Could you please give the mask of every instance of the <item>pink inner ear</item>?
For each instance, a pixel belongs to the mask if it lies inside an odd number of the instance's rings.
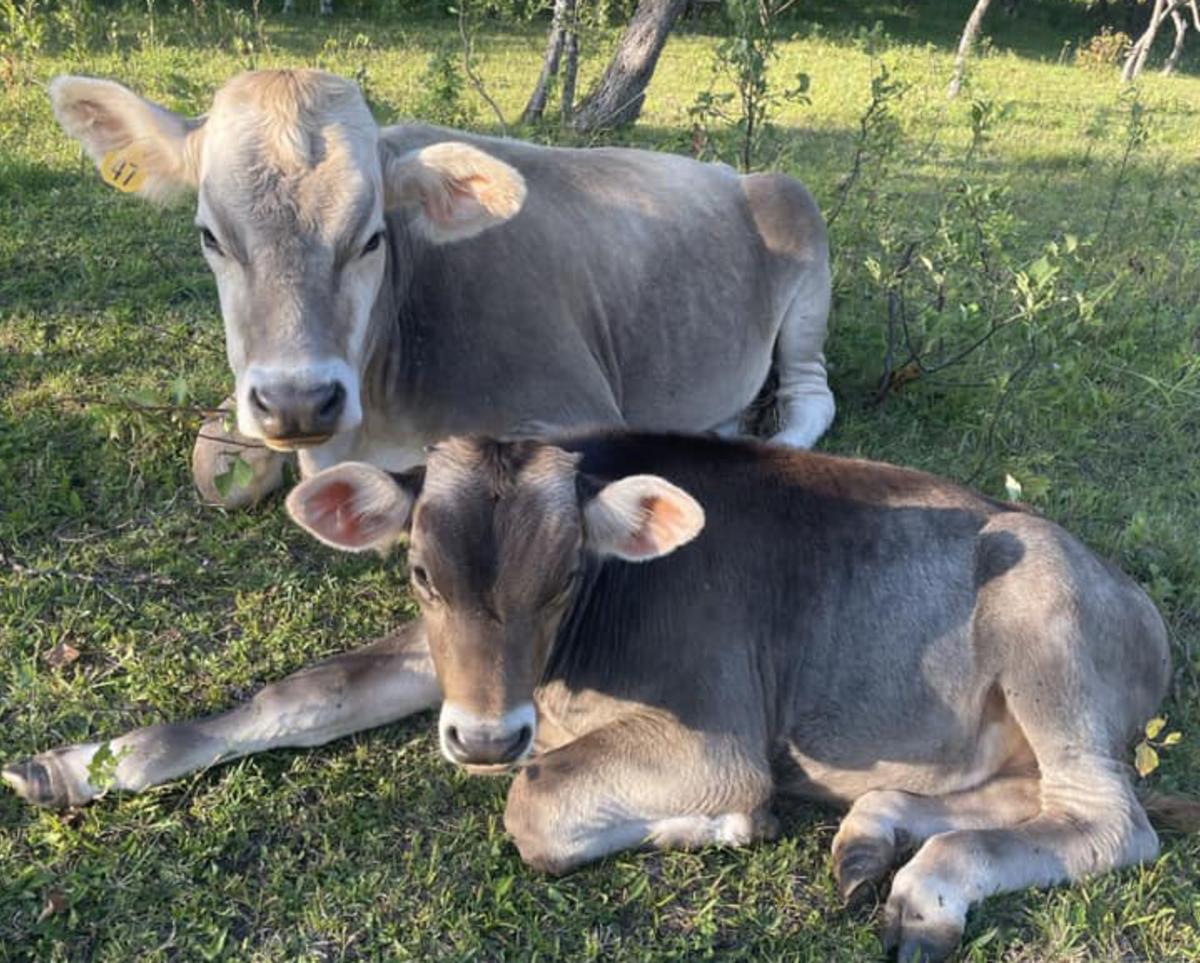
[[[309,510],[312,523],[324,536],[337,543],[353,547],[364,543],[364,518],[354,513],[352,509],[356,492],[354,486],[345,481],[333,481],[319,489],[309,500]]]
[[[674,511],[674,507],[657,496],[645,496],[639,501],[642,514],[641,526],[628,536],[623,547],[627,554],[638,557],[659,554],[659,541],[658,537],[661,513]]]
[[[432,222],[444,225],[451,225],[477,217],[481,206],[479,198],[480,192],[477,185],[482,179],[474,177],[467,177],[446,182],[444,193],[433,195],[426,206],[426,214]]]

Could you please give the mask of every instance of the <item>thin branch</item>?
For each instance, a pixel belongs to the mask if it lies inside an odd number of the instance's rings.
[[[67,570],[57,567],[36,567],[28,566],[0,552],[0,565],[4,565],[14,574],[23,578],[60,578],[95,585],[105,582],[123,584],[149,584],[165,586],[174,586],[177,582],[166,576],[161,576],[144,573],[95,575]]]
[[[481,79],[475,72],[471,62],[472,54],[472,44],[466,28],[466,0],[460,0],[458,11],[458,25],[463,48],[463,66],[464,72],[478,94],[489,106],[495,115],[503,136],[508,137],[508,127],[503,114],[497,103],[488,93]]]
[[[61,400],[66,403],[79,405],[83,407],[94,406],[122,408],[127,410],[145,413],[179,413],[209,417],[207,416],[233,414],[233,409],[190,405],[147,404],[127,399],[106,399],[81,396],[69,396]]]
[[[266,449],[265,444],[255,441],[242,441],[229,436],[216,436],[207,434],[203,432],[198,432],[197,438],[205,440],[247,449]]]
[[[1011,375],[993,411],[976,466],[965,480],[968,485],[975,484],[992,452],[997,425],[1001,415],[1015,394],[1015,389],[1028,375],[1039,358],[1036,341],[1031,338],[1029,354]]]
[[[907,246],[892,274],[891,282],[888,286],[888,336],[883,370],[873,403],[880,404],[886,399],[892,387],[894,354],[896,343],[897,324],[904,324],[907,339],[907,328],[903,316],[903,297],[899,284],[909,268],[918,245],[916,241],[912,241]],[[910,356],[909,363],[914,360],[910,346]]]

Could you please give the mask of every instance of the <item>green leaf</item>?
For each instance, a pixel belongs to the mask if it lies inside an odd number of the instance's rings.
[[[178,405],[182,405],[186,404],[190,396],[190,391],[189,384],[186,378],[181,376],[176,378],[172,381],[170,392],[171,398],[174,403]]]
[[[1023,490],[1020,482],[1010,474],[1006,473],[1005,478],[1005,489],[1009,499],[1012,501],[1020,501]]]
[[[1143,741],[1136,746],[1134,764],[1139,776],[1144,778],[1153,772],[1159,766],[1159,756],[1155,749]]]
[[[233,485],[233,469],[231,468],[223,472],[214,476],[213,481],[214,486],[217,492],[222,499],[227,497]]]
[[[1167,723],[1165,717],[1155,717],[1148,721],[1145,727],[1145,734],[1147,739],[1155,739],[1162,731]]]
[[[240,454],[234,461],[231,468],[233,484],[240,488],[248,487],[254,478],[254,472],[253,468]]]
[[[146,407],[156,407],[162,402],[152,389],[138,389],[129,394],[129,400],[139,405]]]
[[[1027,273],[1036,286],[1040,287],[1053,275],[1053,269],[1049,260],[1046,256],[1042,256],[1030,265]]]
[[[129,747],[125,747],[114,753],[110,742],[104,742],[97,750],[88,764],[87,769],[89,783],[103,793],[112,787],[116,779],[117,768],[121,760],[131,751]]]

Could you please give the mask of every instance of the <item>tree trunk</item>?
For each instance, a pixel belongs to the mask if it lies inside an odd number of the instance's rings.
[[[634,122],[639,115],[645,98],[645,90],[651,78],[671,27],[685,8],[688,0],[641,0],[601,80],[575,113],[574,126],[578,131],[589,132],[617,127]]]
[[[948,88],[948,96],[953,99],[959,94],[965,74],[967,59],[980,31],[984,17],[990,4],[990,0],[977,0],[964,28],[959,44],[952,78]]]
[[[1158,29],[1170,10],[1175,6],[1173,0],[1155,0],[1155,5],[1146,29],[1132,47],[1128,56],[1122,72],[1122,81],[1127,83],[1133,81],[1141,71],[1156,37]]]
[[[557,74],[564,43],[568,4],[574,7],[574,0],[555,0],[551,27],[547,43],[541,74],[522,115],[522,122],[528,124],[540,120],[543,115],[547,100],[551,81]]]
[[[571,21],[566,35],[565,52],[565,60],[561,93],[561,125],[566,128],[573,121],[579,50],[576,11],[576,0],[571,0]]]
[[[1175,41],[1171,52],[1162,70],[1164,76],[1169,75],[1174,71],[1183,48],[1188,24],[1186,19],[1180,10],[1174,9],[1170,13],[1175,29]]]

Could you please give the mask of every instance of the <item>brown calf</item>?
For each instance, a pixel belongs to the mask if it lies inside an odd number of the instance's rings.
[[[968,907],[992,893],[1070,880],[1154,858],[1159,844],[1123,763],[1129,738],[1155,710],[1169,682],[1168,646],[1162,619],[1139,587],[1055,524],[916,471],[757,445],[677,436],[603,434],[558,443],[452,438],[430,452],[427,467],[395,477],[363,464],[341,464],[303,482],[287,500],[296,521],[331,545],[355,551],[386,546],[407,534],[411,576],[423,616],[396,637],[299,673],[221,717],[143,730],[113,741],[119,787],[137,789],[213,761],[273,746],[313,744],[435,704],[443,693],[439,741],[448,759],[480,772],[520,767],[507,801],[506,825],[528,864],[555,873],[632,846],[742,845],[772,834],[772,795],[790,792],[850,806],[832,847],[839,888],[852,901],[888,874],[903,841],[917,844],[916,854],[895,876],[885,910],[885,935],[904,959],[945,957],[958,943]],[[98,743],[48,753],[5,771],[7,780],[31,801],[58,804],[91,798],[85,767]]]

